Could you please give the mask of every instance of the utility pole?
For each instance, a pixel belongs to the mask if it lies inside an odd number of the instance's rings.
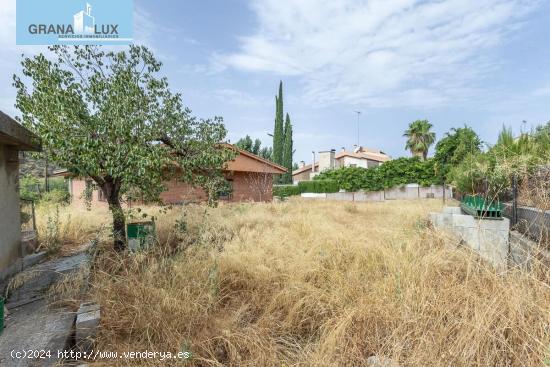
[[[357,144],[358,148],[360,146],[359,141],[360,140],[359,137],[359,120],[361,112],[362,111],[355,111],[353,112],[357,113]]]

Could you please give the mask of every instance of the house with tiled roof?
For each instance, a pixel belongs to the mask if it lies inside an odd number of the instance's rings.
[[[272,200],[273,175],[279,175],[286,172],[285,168],[261,157],[239,148],[234,145],[226,144],[226,148],[234,150],[237,154],[233,160],[226,162],[222,172],[231,190],[220,194],[220,200],[230,202],[238,202],[247,201],[264,202]],[[54,171],[54,176],[61,176],[66,178],[72,204],[84,206],[86,202],[85,198],[86,194],[90,195],[89,202],[93,206],[107,206],[106,198],[100,189],[95,186],[90,178],[76,176],[65,170]],[[179,204],[191,202],[202,202],[207,200],[207,194],[202,188],[179,180],[177,174],[164,182],[165,189],[160,195],[161,201],[166,204]],[[132,205],[127,200],[125,205]],[[139,201],[133,204],[142,204]]]
[[[312,179],[318,173],[328,169],[332,169],[342,167],[353,167],[370,168],[378,166],[392,158],[382,151],[359,146],[355,146],[352,151],[348,151],[343,147],[339,153],[335,150],[323,151],[318,152],[318,160],[316,160],[314,151],[314,163],[306,165],[302,160],[297,169],[292,172],[293,181],[298,182]]]

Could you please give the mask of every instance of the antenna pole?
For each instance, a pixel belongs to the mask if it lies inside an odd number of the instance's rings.
[[[361,111],[355,111],[353,112],[357,113],[357,144],[358,148],[360,146],[359,142],[360,138],[359,140],[360,133],[359,126],[359,122]]]

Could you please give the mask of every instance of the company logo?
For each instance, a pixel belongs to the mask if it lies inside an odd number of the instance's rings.
[[[96,0],[88,2],[83,2],[71,0],[51,0],[47,1],[25,0],[17,0],[17,44],[39,44],[43,45],[56,44],[127,44],[132,42],[133,8],[133,0]]]

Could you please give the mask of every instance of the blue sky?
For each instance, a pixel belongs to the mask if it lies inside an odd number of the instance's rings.
[[[294,125],[295,161],[311,161],[311,151],[353,146],[357,140],[355,109],[360,111],[360,144],[380,149],[395,157],[406,155],[403,132],[410,121],[427,118],[432,122],[438,139],[452,127],[468,124],[478,132],[484,141],[493,142],[503,124],[513,127],[517,134],[525,119],[527,128],[550,120],[550,2],[526,0],[448,0],[428,1],[402,0],[357,1],[335,0],[324,2],[316,0],[233,0],[217,1],[135,0],[135,37],[137,41],[151,47],[164,64],[162,73],[168,77],[173,90],[183,94],[185,104],[199,117],[223,116],[232,142],[247,134],[271,145],[267,133],[273,130],[274,98],[279,80],[283,80],[285,109],[290,115]],[[15,0],[2,0],[0,11],[0,109],[12,115],[18,114],[14,107],[15,93],[11,83],[11,74],[19,72],[20,53],[34,54],[46,49],[40,46],[19,47],[15,45]]]

